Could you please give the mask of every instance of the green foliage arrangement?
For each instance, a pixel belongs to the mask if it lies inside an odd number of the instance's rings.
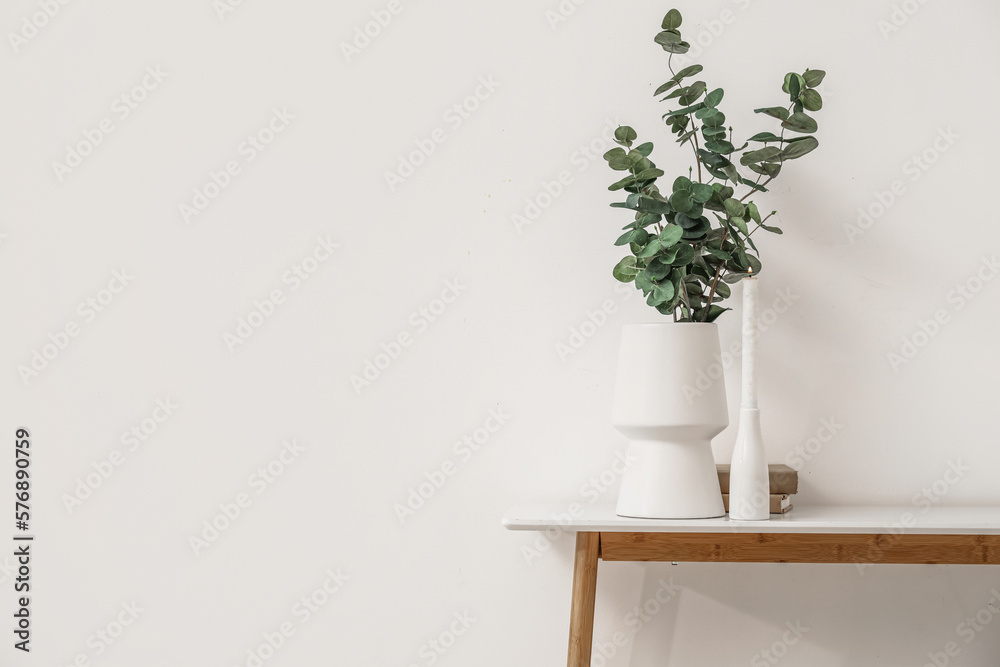
[[[697,63],[675,72],[671,63],[673,56],[689,51],[678,29],[683,21],[678,9],[669,10],[654,41],[670,54],[667,61],[672,77],[655,91],[656,96],[670,92],[661,101],[676,100],[680,107],[662,116],[680,146],[691,146],[697,169],[689,167],[687,176],[677,176],[668,192],[662,194],[656,181],[665,174],[649,158],[654,146],[649,142],[636,145],[637,133],[628,125],[617,128],[614,141],[620,145],[603,156],[613,170],[628,173],[608,188],[629,193],[626,201],[610,205],[635,211],[634,218],[614,245],[629,246],[631,253],[614,266],[613,277],[623,282],[634,282],[647,298],[647,304],[680,322],[712,322],[727,309],[717,304],[732,294],[728,285],[762,270],[758,250],[751,236],[759,229],[781,235],[781,229],[765,224],[775,211],[763,218],[750,196],[767,191],[766,186],[779,174],[785,161],[798,158],[817,148],[817,122],[807,113],[821,110],[823,102],[817,89],[825,75],[825,71],[806,69],[802,74],[788,73],[781,90],[789,95],[789,105],[754,109],[781,122],[781,134],[758,132],[737,149],[731,127],[725,127],[726,116],[718,107],[724,96],[722,87],[709,91],[704,80],[685,85],[684,80],[703,71]],[[745,177],[731,160],[740,151],[739,165],[757,174],[756,178]],[[801,136],[785,138],[786,130]],[[745,194],[737,195],[738,188],[749,188]],[[706,215],[710,211],[715,223]]]

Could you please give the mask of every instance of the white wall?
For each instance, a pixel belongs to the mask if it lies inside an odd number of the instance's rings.
[[[565,660],[572,544],[561,538],[534,559],[524,555],[537,536],[503,531],[498,521],[509,504],[537,499],[613,502],[618,486],[595,494],[587,481],[609,468],[625,441],[608,423],[620,325],[659,317],[610,278],[623,213],[609,208],[612,171],[578,151],[600,140],[608,121],[633,124],[669,173],[687,170],[688,156],[671,145],[650,92],[666,78],[665,56],[651,41],[669,3],[589,1],[552,25],[558,2],[401,1],[389,25],[349,62],[339,47],[387,4],[248,0],[221,19],[210,0],[152,3],[80,0],[66,4],[26,43],[2,45],[1,309],[3,313],[2,431],[28,426],[33,434],[34,652],[5,664],[173,665],[250,665],[263,633],[294,629],[267,665],[555,665]],[[682,4],[685,36],[703,44],[704,80],[727,90],[723,108],[742,137],[772,127],[750,109],[779,102],[786,70],[827,69],[818,151],[787,168],[763,206],[777,208],[785,236],[765,239],[762,297],[790,289],[795,303],[762,337],[762,403],[770,457],[779,463],[818,434],[825,418],[842,426],[802,462],[800,504],[908,504],[958,462],[969,469],[935,501],[954,505],[996,503],[996,335],[1000,282],[986,282],[971,301],[954,296],[996,254],[1000,236],[995,205],[997,4],[988,0],[937,2],[866,2],[716,1]],[[1000,645],[994,626],[969,638],[957,628],[966,617],[997,612],[1000,574],[973,567],[740,566],[611,564],[601,568],[597,642],[625,632],[627,644],[600,665],[770,664],[761,656],[791,622],[810,628],[781,660],[781,665],[922,665],[954,640],[960,665],[993,664]],[[185,221],[178,208],[231,160],[240,170],[204,211]],[[556,347],[609,298],[618,309],[578,352],[561,360]],[[625,616],[671,577],[681,592],[636,634]],[[240,493],[252,502],[197,555],[188,540]],[[61,181],[52,165],[106,118],[114,130]],[[275,289],[283,299],[263,325],[231,351],[223,338]],[[402,524],[393,506],[447,464],[454,475]],[[407,333],[410,344],[359,394],[350,383],[389,341]],[[565,169],[568,186],[530,225],[518,231],[511,219]],[[432,134],[444,142],[392,191],[383,175]],[[274,108],[295,116],[254,159],[239,146],[271,120]],[[135,449],[120,438],[168,398],[178,407]],[[315,250],[318,236],[340,245],[298,288],[285,274]],[[125,118],[116,100],[142,82],[147,66],[167,74]],[[308,617],[297,604],[339,569],[349,580]],[[849,239],[848,228],[896,182],[901,195],[861,234]],[[6,35],[53,1],[12,0],[1,15]],[[485,423],[492,409],[509,416],[478,452],[452,446]],[[143,610],[110,647],[94,636],[134,600]],[[116,449],[119,465],[78,505],[65,501]],[[302,449],[269,485],[255,477],[293,438]],[[428,645],[465,612],[475,620],[442,656]],[[432,323],[420,321],[450,280],[461,292]],[[895,369],[888,356],[915,336],[927,345]],[[1,570],[6,638],[13,608],[12,580]],[[483,99],[465,119],[447,111],[478,90]],[[36,350],[53,356],[36,376],[19,374]],[[5,503],[10,501],[13,453],[0,456]],[[722,319],[723,345],[736,341],[738,312]],[[727,369],[731,408],[738,406],[739,363]],[[930,340],[917,335],[938,310],[947,321]],[[102,291],[121,269],[133,277],[117,294]],[[728,460],[732,428],[716,441],[716,456]],[[902,25],[885,35],[878,26],[895,12]],[[78,304],[111,296],[100,314]],[[913,155],[937,159],[914,172]]]

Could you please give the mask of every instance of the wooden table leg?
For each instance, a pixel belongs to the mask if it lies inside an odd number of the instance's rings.
[[[592,650],[597,574],[599,555],[600,532],[577,532],[576,542],[569,641],[568,667],[590,667]]]

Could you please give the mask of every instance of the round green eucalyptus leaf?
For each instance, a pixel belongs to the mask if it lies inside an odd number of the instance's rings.
[[[626,283],[632,282],[638,273],[635,256],[626,256],[616,264],[613,270],[613,275],[615,279],[621,282]]]
[[[607,161],[611,169],[618,171],[623,171],[630,170],[632,166],[632,162],[625,156],[614,156]]]
[[[795,139],[789,142],[782,151],[781,157],[785,160],[798,158],[810,152],[819,146],[819,142],[813,136],[808,136]]]
[[[811,117],[804,113],[794,113],[781,123],[783,127],[790,130],[801,133],[811,133],[817,131],[818,127],[817,122]]]
[[[822,97],[818,91],[811,89],[806,89],[801,94],[800,98],[803,108],[809,111],[818,111],[823,107]]]
[[[620,147],[616,147],[607,151],[603,156],[604,159],[608,161],[614,158],[623,158],[627,155],[625,150]]]
[[[728,160],[726,158],[720,155],[704,149],[698,150],[698,155],[703,163],[715,167],[725,164]]]
[[[633,163],[632,169],[637,175],[644,171],[654,169],[655,167],[652,162],[637,152],[633,151],[629,157]]]
[[[680,13],[677,9],[672,9],[667,12],[661,24],[664,30],[676,30],[682,23],[682,17]]]
[[[668,224],[663,229],[658,236],[658,240],[662,247],[670,247],[677,243],[681,238],[685,230],[681,226],[673,224]]]
[[[667,280],[653,283],[653,287],[647,299],[647,303],[653,306],[670,301],[674,297],[675,289],[672,281]]]
[[[684,176],[680,176],[675,179],[672,185],[672,190],[675,192],[683,190],[690,190],[692,183],[690,179]]]
[[[678,190],[671,195],[669,202],[675,211],[685,213],[691,210],[694,205],[694,202],[689,191],[683,190]]]
[[[801,77],[796,74],[788,82],[788,89],[790,100],[797,101],[801,90],[803,86],[801,82]]]
[[[693,75],[699,73],[703,70],[703,66],[699,64],[695,64],[684,68],[675,75],[672,80],[680,81],[682,79]]]
[[[675,29],[667,29],[659,33],[654,37],[654,41],[659,44],[664,45],[676,44],[683,41],[681,35]]]
[[[612,184],[608,189],[611,191],[615,191],[635,186],[637,182],[635,176],[629,175],[618,181]]]
[[[680,226],[685,229],[693,226],[697,224],[697,220],[689,217],[683,213],[675,213],[673,217],[673,223]]]
[[[788,93],[793,101],[798,97],[801,90],[806,87],[806,82],[802,76],[793,72],[789,72],[785,76],[781,91]]]
[[[769,116],[784,120],[789,117],[789,111],[783,107],[770,107],[766,108],[762,108],[754,109],[754,113],[763,113]]]
[[[682,41],[677,43],[673,43],[661,44],[661,47],[667,52],[675,54],[682,54],[687,53],[690,48],[690,44],[688,42]]]
[[[781,153],[781,149],[774,146],[767,146],[757,150],[749,151],[743,154],[739,162],[743,165],[748,165],[754,163],[769,161],[773,161],[779,157]]]
[[[626,126],[620,126],[615,131],[614,136],[616,141],[627,146],[631,146],[631,144],[637,137],[637,135],[633,128]]]
[[[765,162],[763,163],[753,163],[746,165],[754,172],[771,177],[777,176],[781,169],[781,164],[773,162]]]
[[[657,168],[648,168],[636,174],[635,178],[640,181],[656,179],[657,178],[664,175],[663,171]]]
[[[677,255],[678,251],[681,246],[676,244],[671,247],[663,250],[652,261],[661,264],[671,265]]]
[[[670,100],[676,98],[680,97],[688,93],[688,86],[682,86],[668,95],[664,97],[662,101]]]
[[[657,88],[654,92],[654,96],[657,96],[671,89],[679,84],[679,80],[675,80],[671,80],[666,82]]]
[[[786,141],[777,135],[776,135],[771,132],[761,132],[749,138],[748,141],[769,142],[779,142]]]
[[[732,163],[727,161],[722,167],[722,171],[728,179],[735,183],[739,183],[743,182],[736,168]]]
[[[712,186],[700,183],[694,183],[691,185],[692,197],[697,203],[705,203],[711,198],[714,193]]]
[[[705,141],[705,148],[711,151],[722,154],[729,154],[735,151],[737,149],[728,140],[722,139],[717,139],[713,138]]]
[[[663,247],[663,246],[658,237],[653,237],[651,241],[644,246],[640,252],[636,254],[636,257],[640,259],[650,259],[656,255]]]
[[[698,219],[699,224],[697,226],[684,230],[683,240],[688,241],[699,241],[706,237],[711,231],[711,225],[707,218],[702,217]]]
[[[688,265],[694,260],[695,256],[694,248],[688,244],[682,244],[672,262],[675,267]]]
[[[616,241],[614,245],[619,246],[635,243],[641,245],[645,244],[649,237],[648,232],[644,229],[641,228],[628,231],[620,236]]]
[[[637,288],[643,291],[644,294],[648,294],[652,289],[652,283],[645,275],[643,271],[641,271],[636,274],[635,279],[635,283]]]
[[[737,199],[730,197],[724,201],[724,207],[728,215],[732,217],[739,217],[743,216],[745,209],[744,205]]]
[[[678,102],[685,106],[689,106],[699,99],[708,87],[704,81],[697,81],[684,89],[685,91],[679,98]]]
[[[644,213],[665,214],[672,212],[670,206],[667,202],[650,196],[640,195],[637,201],[638,210]]]
[[[802,74],[805,85],[809,88],[815,88],[821,84],[826,74],[826,72],[822,70],[812,70],[808,69]]]
[[[706,115],[702,118],[704,126],[713,127],[719,127],[723,126],[726,120],[725,114],[717,110],[712,110],[716,112]]]
[[[670,273],[672,269],[670,262],[665,260],[661,254],[652,260],[644,271],[645,275],[653,282],[660,281],[667,277]]]

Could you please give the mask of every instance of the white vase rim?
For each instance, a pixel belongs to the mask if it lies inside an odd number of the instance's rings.
[[[692,326],[709,327],[716,328],[718,327],[717,323],[711,322],[655,322],[631,323],[622,325],[628,327],[650,327],[675,326],[683,326],[687,327]]]

